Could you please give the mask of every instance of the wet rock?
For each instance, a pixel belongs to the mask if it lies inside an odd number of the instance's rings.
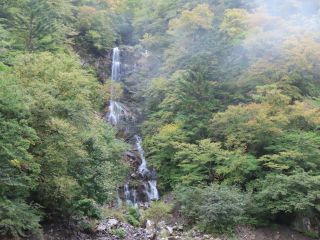
[[[171,236],[173,233],[173,227],[169,226],[166,226],[166,228],[168,231]]]
[[[117,226],[119,222],[117,219],[109,219],[107,223],[108,230],[109,229],[111,229]]]
[[[166,224],[165,221],[161,221],[157,224],[158,226],[158,228],[162,229],[166,228]]]
[[[146,224],[145,230],[148,238],[150,239],[154,239],[156,235],[157,231],[156,226],[154,222],[150,220],[148,220],[147,219]]]
[[[107,224],[105,222],[101,222],[97,227],[96,229],[99,233],[100,232],[107,230]]]
[[[173,230],[178,231],[183,231],[183,226],[181,225],[175,225],[173,228]]]
[[[138,174],[134,172],[130,175],[132,176],[130,177],[134,179],[139,177],[139,174]]]
[[[127,153],[126,151],[126,156],[131,159],[133,160],[137,159],[136,158],[135,154],[129,151]]]

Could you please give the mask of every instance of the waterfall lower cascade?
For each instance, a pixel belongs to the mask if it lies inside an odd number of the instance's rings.
[[[138,160],[140,164],[137,170],[137,177],[134,178],[135,186],[130,186],[130,180],[119,190],[119,195],[122,200],[128,204],[138,207],[138,204],[143,203],[148,203],[151,201],[159,199],[159,195],[157,187],[157,181],[156,172],[152,169],[148,168],[146,158],[145,160],[144,151],[142,147],[142,139],[137,134],[132,138],[130,138],[129,142],[132,143],[133,149],[131,152],[130,157],[136,161]],[[118,47],[113,49],[112,65],[111,88],[111,97],[108,110],[108,114],[106,118],[111,125],[120,129],[122,123],[128,124],[134,124],[134,116],[130,110],[122,103],[116,100],[115,91],[113,84],[121,80],[121,70],[120,51]]]
[[[145,189],[145,193],[146,193],[149,201],[152,200],[157,200],[159,199],[159,195],[157,187],[157,183],[155,173],[150,171],[147,166],[147,162],[144,156],[144,151],[141,145],[142,141],[140,137],[137,135],[135,136],[136,142],[136,147],[140,156],[141,162],[141,163],[138,169],[139,172],[142,176],[147,178],[147,181],[148,185],[144,185]]]

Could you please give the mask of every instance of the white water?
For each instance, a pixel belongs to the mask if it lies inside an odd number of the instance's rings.
[[[118,47],[115,47],[113,50],[112,67],[112,81],[119,81],[120,79],[120,64],[121,66],[120,59],[120,51]]]
[[[142,144],[142,142],[141,138],[137,135],[135,135],[136,145],[136,147],[139,153],[141,161],[141,163],[138,169],[139,173],[143,175],[144,177],[148,172],[149,174],[149,169],[147,167],[147,162],[144,156],[144,151],[141,144]]]
[[[130,199],[130,192],[128,184],[126,183],[124,186],[124,195],[125,199],[128,204],[132,203]]]
[[[108,123],[109,122],[114,126],[118,125],[121,119],[122,120],[128,120],[134,116],[131,113],[125,105],[119,102],[115,101],[115,92],[113,84],[115,82],[120,82],[121,72],[120,51],[118,47],[117,47],[113,49],[112,73],[111,80],[112,80],[111,87],[111,97],[109,107]]]
[[[125,105],[121,103],[116,101],[110,100],[109,111],[108,122],[115,126],[118,125],[119,121],[122,119],[127,120],[130,118],[131,114],[129,110],[127,109]]]
[[[149,201],[152,200],[159,200],[159,195],[157,187],[157,181],[155,180],[149,180],[148,183],[148,185],[145,185],[146,191],[146,193],[148,197]]]
[[[139,206],[137,204],[137,192],[135,189],[132,191],[132,195],[133,199],[132,203],[135,207]]]
[[[138,169],[139,173],[143,176],[145,176],[150,173],[150,171],[147,166],[147,162],[144,155],[144,151],[142,147],[142,139],[137,135],[135,136],[136,142],[136,147],[139,153],[141,161],[141,163]],[[157,181],[153,179],[149,179],[151,180],[148,180],[148,184],[144,184],[145,189],[145,193],[146,193],[149,200],[158,200],[159,198],[159,194],[157,188]]]

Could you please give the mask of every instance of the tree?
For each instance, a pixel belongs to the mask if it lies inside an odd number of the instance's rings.
[[[258,180],[254,186],[258,191],[254,196],[256,204],[256,212],[265,218],[272,220],[281,214],[286,215],[303,212],[310,216],[314,214],[319,214],[319,198],[317,197],[319,194],[319,176],[315,176],[309,173],[298,171],[289,176],[281,174],[270,174],[264,179]]]
[[[32,150],[32,154],[41,164],[41,169],[39,185],[37,189],[37,201],[44,207],[50,217],[63,215],[67,218],[77,217],[79,202],[88,199],[101,204],[112,201],[117,187],[117,182],[124,176],[125,166],[120,169],[118,164],[122,165],[121,158],[126,146],[123,142],[115,139],[115,132],[109,127],[94,112],[98,110],[105,96],[100,95],[101,91],[99,83],[88,73],[82,68],[77,58],[66,54],[53,54],[47,53],[26,54],[16,59],[15,73],[30,100],[31,122],[39,138]],[[111,178],[103,178],[108,175]]]
[[[112,18],[111,12],[104,9],[98,9],[94,6],[85,6],[87,5],[79,7],[77,18],[77,26],[78,34],[76,38],[76,43],[80,52],[85,50],[90,53],[94,53],[98,55],[107,51],[111,49],[114,43],[117,38],[117,34],[113,26]]]
[[[6,9],[8,16],[5,20],[5,24],[11,33],[14,40],[14,46],[19,49],[31,51],[38,50],[52,50],[56,49],[64,43],[66,35],[68,31],[66,30],[68,26],[67,19],[70,19],[72,15],[71,9],[72,9],[70,1],[58,0],[59,1],[47,0],[29,0],[25,1],[16,1]]]
[[[23,96],[23,92],[17,83],[17,79],[8,71],[0,71],[0,170],[0,235],[8,234],[16,237],[25,235],[25,231],[35,231],[39,228],[40,214],[36,206],[28,203],[28,199],[31,191],[37,187],[40,169],[39,162],[30,154],[29,149],[34,145],[37,138],[36,132],[30,125],[30,113],[27,99]]]
[[[245,215],[245,210],[249,203],[249,197],[241,192],[236,188],[215,184],[201,188],[199,187],[184,187],[176,190],[175,195],[180,211],[185,218],[191,222],[196,222],[201,229],[211,232],[221,232],[230,231],[230,229],[241,221]]]

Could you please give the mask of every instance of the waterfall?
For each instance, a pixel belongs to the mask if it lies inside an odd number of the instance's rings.
[[[125,199],[128,204],[132,203],[131,200],[131,194],[130,192],[128,183],[127,182],[124,186],[124,195]]]
[[[111,95],[109,107],[109,113],[107,118],[110,123],[114,126],[117,126],[122,119],[124,120],[128,120],[133,117],[131,113],[125,105],[119,102],[115,101],[116,96],[115,95],[115,90],[113,84],[113,83],[118,82],[120,81],[121,77],[121,68],[120,55],[120,51],[118,47],[113,48],[112,66],[111,85]]]
[[[144,151],[142,147],[142,139],[137,135],[135,135],[133,140],[135,141],[135,149],[137,152],[138,158],[141,162],[137,170],[139,174],[139,178],[140,186],[130,187],[128,182],[123,187],[123,200],[128,204],[138,207],[138,203],[145,202],[146,199],[148,202],[159,199],[159,194],[157,188],[157,184],[155,171],[149,169],[147,165],[147,161],[144,155]],[[111,95],[108,114],[106,118],[110,124],[117,128],[118,130],[122,128],[123,123],[128,124],[134,125],[135,118],[131,112],[124,104],[120,102],[115,100],[116,98],[115,94],[114,83],[120,82],[121,78],[121,66],[120,51],[118,47],[113,48],[112,65],[111,88]]]
[[[140,156],[141,162],[141,163],[138,169],[139,172],[143,177],[146,176],[151,179],[148,179],[148,184],[144,184],[145,190],[145,192],[149,201],[152,200],[158,200],[159,198],[159,194],[157,188],[157,181],[154,179],[153,178],[152,180],[153,176],[147,166],[147,162],[144,155],[144,151],[141,144],[142,144],[142,139],[137,135],[135,136],[136,142],[136,147]]]
[[[157,181],[155,180],[150,180],[149,179],[148,184],[144,184],[145,188],[145,192],[147,195],[147,197],[149,201],[154,200],[159,200],[159,195],[157,187]]]
[[[137,198],[137,191],[134,189],[132,192],[132,197],[133,201],[132,199],[132,203],[136,208],[138,203]]]
[[[115,47],[113,50],[112,67],[112,77],[111,75],[112,81],[119,81],[120,79],[120,51],[118,47]]]
[[[149,174],[149,169],[147,168],[147,164],[146,160],[144,156],[144,151],[141,144],[142,144],[142,142],[141,138],[137,135],[135,135],[136,145],[136,147],[140,156],[141,162],[141,163],[138,169],[139,173],[143,175],[144,177],[148,172]]]

